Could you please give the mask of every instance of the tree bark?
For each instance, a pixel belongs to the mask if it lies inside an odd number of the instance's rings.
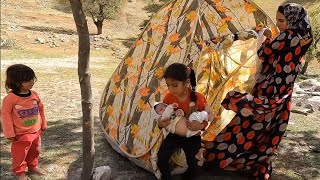
[[[97,30],[97,35],[98,35],[102,34],[103,20],[96,20],[98,21],[94,21],[95,26],[96,24]]]
[[[307,70],[309,63],[309,61],[305,61],[305,62],[302,69],[300,73],[303,74],[305,74]]]
[[[91,180],[93,175],[94,159],[95,152],[94,145],[94,127],[92,113],[92,95],[90,77],[89,67],[90,45],[89,33],[86,19],[85,15],[83,11],[82,5],[80,0],[70,0],[71,7],[78,34],[79,41],[78,52],[78,74],[81,92],[81,100],[83,118],[82,116],[83,139],[82,137],[83,160],[81,178],[81,180]]]

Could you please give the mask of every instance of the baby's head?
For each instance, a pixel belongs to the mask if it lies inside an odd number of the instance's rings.
[[[164,103],[159,103],[155,105],[154,108],[156,112],[158,115],[162,115],[168,105]]]

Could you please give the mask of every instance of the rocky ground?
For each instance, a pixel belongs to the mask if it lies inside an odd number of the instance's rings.
[[[316,111],[320,111],[320,82],[316,79],[305,79],[307,80],[302,80],[302,81],[295,84],[293,96],[293,102],[295,106],[294,107],[293,112],[302,114],[307,115]]]

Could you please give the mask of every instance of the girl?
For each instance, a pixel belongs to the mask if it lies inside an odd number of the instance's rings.
[[[12,170],[15,176],[20,180],[25,180],[30,179],[26,176],[25,171],[26,167],[28,167],[28,172],[40,175],[45,175],[44,171],[38,167],[38,163],[40,144],[40,135],[47,127],[46,121],[45,119],[43,105],[36,92],[32,91],[31,90],[36,79],[34,71],[29,67],[22,64],[15,64],[7,68],[5,85],[8,95],[3,99],[1,112],[2,122],[2,126],[5,138],[10,139],[12,142],[11,146],[12,164]]]
[[[169,92],[165,97],[163,101],[164,103],[169,104],[178,103],[178,108],[184,110],[185,117],[189,117],[192,112],[199,111],[203,111],[205,108],[206,101],[205,97],[201,94],[195,91],[196,83],[195,72],[183,64],[178,63],[174,63],[169,66],[165,71],[164,76]],[[188,168],[184,175],[185,175],[185,179],[193,179],[196,175],[198,167],[197,166],[197,162],[195,156],[198,152],[200,148],[201,144],[201,138],[200,133],[197,135],[189,137],[190,138],[180,136],[176,134],[169,133],[164,140],[158,152],[158,166],[161,173],[163,179],[167,180],[171,179],[171,175],[170,171],[169,160],[171,156],[177,148],[182,148],[185,154],[187,160]],[[195,131],[203,129],[208,125],[207,120],[202,123],[197,121],[189,122],[191,121],[186,121],[188,129]],[[159,120],[158,123],[159,128],[163,128],[167,127],[170,123],[170,118],[167,119]]]
[[[207,144],[207,152],[205,156],[208,161],[206,165],[215,165],[222,169],[245,172],[251,174],[258,179],[269,179],[272,171],[272,164],[271,160],[283,136],[288,125],[291,105],[291,99],[295,80],[298,74],[302,58],[308,49],[312,42],[312,34],[311,27],[306,10],[300,5],[293,3],[287,3],[278,7],[276,18],[280,34],[271,40],[271,31],[267,29],[264,33],[266,39],[259,49],[257,53],[262,62],[260,70],[256,75],[256,83],[251,93],[243,94],[239,92],[232,91],[228,93],[222,104],[227,109],[236,112],[236,114],[230,123],[216,138],[213,142]]]

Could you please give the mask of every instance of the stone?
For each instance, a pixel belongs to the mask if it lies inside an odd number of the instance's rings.
[[[302,90],[298,84],[296,84],[295,83],[293,92],[299,94],[304,94],[305,92],[303,89]]]
[[[111,168],[108,166],[99,166],[101,167],[97,167],[94,171],[93,180],[109,180],[111,177]]]
[[[305,90],[312,89],[314,87],[320,86],[320,82],[315,79],[308,79],[306,80],[305,80],[301,82],[298,83],[298,85],[299,85],[301,89]]]
[[[312,96],[320,96],[320,92],[306,91],[305,90],[305,94]]]
[[[309,109],[292,109],[291,112],[294,113],[301,114],[307,116],[308,114]],[[290,122],[289,123],[290,125]]]
[[[293,99],[294,98],[299,98],[299,99],[303,98],[308,94],[298,94],[294,92],[292,94]]]
[[[39,37],[35,40],[37,41],[41,44],[44,44],[45,43],[45,39],[41,37]]]
[[[315,92],[320,92],[320,86],[316,86],[314,89]]]
[[[306,103],[305,108],[309,109],[305,112],[310,113],[314,112],[314,110],[312,104],[307,104]]]
[[[301,107],[302,106],[302,102],[300,101],[296,103],[296,107],[297,106]]]
[[[312,105],[319,106],[320,104],[320,96],[314,96],[312,97],[307,99],[307,102]]]

